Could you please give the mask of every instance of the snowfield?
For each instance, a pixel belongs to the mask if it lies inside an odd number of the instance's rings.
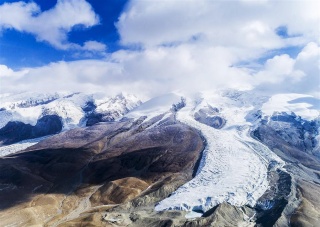
[[[289,114],[292,112],[306,120],[312,120],[320,116],[319,107],[320,109],[320,100],[313,97],[309,95],[295,94],[278,94],[273,96],[265,103],[263,105],[261,109],[264,114],[270,117],[275,111],[280,112],[285,112]]]
[[[178,103],[181,101],[181,96],[178,95],[173,93],[169,93],[158,97],[156,97],[144,103],[138,107],[134,109],[124,116],[128,118],[138,118],[141,116],[147,116],[149,120],[150,119],[156,116],[167,112],[171,109],[173,104]]]

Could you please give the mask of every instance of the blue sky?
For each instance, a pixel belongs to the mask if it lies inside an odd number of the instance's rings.
[[[67,61],[87,58],[84,56],[73,56],[78,52],[74,50],[68,51],[56,49],[46,42],[38,42],[34,35],[23,32],[23,33],[13,29],[9,29],[2,31],[0,38],[0,64],[4,64],[14,69],[18,69],[22,67],[42,66],[51,62],[63,60]],[[89,2],[100,19],[100,24],[87,28],[76,27],[67,35],[70,42],[81,44],[88,40],[95,40],[106,44],[107,48],[107,52],[113,52],[122,47],[119,44],[119,35],[115,26],[115,23],[126,4],[128,0],[110,0],[106,1],[96,0],[89,0]],[[35,3],[39,5],[42,11],[48,10],[54,7],[57,1],[55,0],[34,0]],[[13,0],[11,1],[0,1],[0,4],[7,3],[18,2]],[[97,54],[95,55],[89,57],[91,58],[101,58],[101,55]]]
[[[191,92],[218,88],[259,89],[272,93],[291,92],[310,94],[319,97],[319,90],[320,16],[318,12],[320,2],[315,0],[296,1],[276,0],[171,0],[144,1],[138,0],[79,0],[15,1],[0,1],[0,93],[32,90],[47,91],[67,90],[82,91],[102,91],[112,93],[124,91],[149,96],[176,90],[185,90]]]

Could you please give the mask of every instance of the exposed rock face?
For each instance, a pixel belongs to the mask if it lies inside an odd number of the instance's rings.
[[[247,225],[249,224],[245,221],[244,212],[239,208],[226,203],[223,203],[214,208],[214,215],[207,215],[209,216],[203,215],[205,216],[197,220],[186,221],[182,226],[187,227],[208,226],[238,226]]]
[[[276,170],[278,171],[273,171],[269,173],[268,179],[270,187],[261,198],[260,198],[255,207],[256,212],[256,222],[257,226],[273,226],[281,216],[285,208],[288,204],[288,199],[291,192],[292,180],[291,175],[281,170]]]
[[[264,207],[270,206],[270,208],[261,213],[262,217],[258,218],[257,223],[261,222],[265,226],[282,226],[286,225],[297,226],[317,226],[320,215],[320,203],[318,193],[320,190],[320,181],[319,174],[320,168],[319,149],[318,142],[316,138],[319,133],[319,120],[309,121],[303,120],[293,114],[277,113],[268,120],[270,121],[262,120],[260,125],[253,132],[253,136],[266,145],[284,160],[288,163],[285,168],[291,179],[289,181],[279,175],[278,180],[283,183],[277,184],[279,189],[277,193],[272,196],[274,198],[272,203],[267,203],[268,194],[270,190],[260,199]],[[271,217],[277,216],[279,216],[273,222]],[[269,212],[274,212],[265,216]],[[282,191],[287,193],[278,193]]]
[[[302,120],[294,115],[290,115],[283,113],[282,115],[278,114],[271,117],[269,121],[262,120],[262,123],[253,133],[254,136],[273,150],[281,157],[285,160],[291,162],[301,162],[305,166],[316,170],[320,170],[320,166],[319,149],[317,146],[317,142],[316,137],[319,133],[319,129],[320,125],[318,121],[310,121]]]
[[[98,209],[102,206],[106,209],[121,203],[136,207],[144,204],[149,206],[166,197],[178,187],[191,179],[194,167],[203,148],[203,142],[199,134],[194,130],[187,126],[174,122],[173,117],[160,121],[167,124],[158,125],[157,118],[147,121],[143,118],[136,121],[128,121],[112,123],[101,123],[88,128],[74,129],[49,138],[43,141],[21,153],[0,159],[0,201],[0,223],[7,225],[33,225],[38,224],[42,225],[55,226],[76,218],[82,213],[91,209]],[[108,225],[109,221],[103,221],[104,225]]]
[[[124,178],[112,181],[106,184],[101,187],[90,197],[90,201],[93,206],[108,204],[119,204],[133,199],[140,195],[149,185],[148,183],[135,177],[126,177],[128,178]]]
[[[0,129],[0,143],[7,145],[18,142],[22,140],[35,138],[53,134],[60,132],[62,129],[62,123],[60,117],[53,115],[47,115],[40,118],[35,126],[21,122],[10,122],[6,124],[6,126]]]
[[[320,152],[317,148],[317,143],[316,137],[319,133],[320,124],[320,120],[314,120],[310,121],[302,119],[294,114],[279,113],[273,115],[268,122],[267,125],[274,129],[278,134],[282,138],[286,141],[291,145],[296,147],[298,149],[317,156],[320,158]]]
[[[225,119],[220,116],[219,115],[219,111],[217,108],[213,108],[213,107],[207,104],[207,106],[205,106],[199,109],[194,115],[195,120],[199,121],[201,123],[205,124],[214,128],[219,129],[223,127],[225,125],[226,121]]]

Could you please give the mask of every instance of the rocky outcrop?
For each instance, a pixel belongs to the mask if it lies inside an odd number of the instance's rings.
[[[226,121],[223,117],[221,117],[218,109],[211,106],[207,104],[207,105],[201,108],[197,111],[194,114],[194,119],[201,123],[205,124],[212,127],[216,129],[220,129],[225,125]]]
[[[278,220],[281,216],[285,208],[288,204],[289,196],[291,192],[291,188],[293,183],[290,174],[278,169],[279,170],[269,172],[268,178],[269,184],[269,188],[259,200],[255,206],[256,215],[255,216],[257,226],[273,226]]]
[[[253,136],[265,144],[286,161],[291,162],[298,162],[309,168],[320,170],[320,163],[318,143],[316,137],[319,133],[319,123],[317,120],[311,121],[304,120],[294,115],[290,115],[283,113],[282,115],[278,114],[271,117],[268,121],[262,120],[260,125],[253,132]]]
[[[269,134],[273,134],[282,139],[287,145],[294,147],[298,150],[302,151],[308,154],[316,156],[320,159],[320,151],[318,146],[317,136],[319,135],[320,123],[320,119],[308,120],[302,119],[301,117],[297,116],[293,113],[292,114],[282,113],[276,113],[267,120],[261,120],[261,126],[254,132],[258,139],[265,139],[265,136],[261,137],[259,131],[261,128],[266,127],[270,130]],[[269,141],[268,144],[272,145]],[[265,135],[265,131],[263,134]]]

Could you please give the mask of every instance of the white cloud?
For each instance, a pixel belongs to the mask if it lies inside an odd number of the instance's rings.
[[[146,96],[151,96],[175,90],[195,91],[219,88],[262,89],[271,92],[295,92],[318,95],[319,87],[319,41],[315,31],[319,17],[313,9],[319,3],[315,2],[261,1],[257,2],[249,1],[189,1],[176,1],[132,1],[125,12],[121,16],[118,26],[121,37],[121,42],[126,45],[139,43],[144,48],[137,50],[119,50],[101,60],[88,60],[68,62],[63,61],[50,64],[42,67],[25,69],[23,77],[14,72],[9,76],[2,78],[2,89],[7,92],[19,90],[44,90],[104,91],[114,93],[125,91]],[[256,71],[243,67],[234,67],[241,61],[251,61],[274,49],[299,44],[303,48],[296,58],[285,54],[280,54],[269,59]],[[106,48],[103,44],[93,41],[88,41],[82,46],[83,50],[94,51],[102,51]],[[287,26],[289,35],[299,34],[299,37],[282,38],[276,34],[275,29],[280,26]]]
[[[288,55],[284,55],[276,56],[271,59],[267,60],[262,70],[254,74],[255,83],[258,87],[256,88],[266,90],[270,92],[293,92],[305,94],[310,94],[316,97],[320,97],[320,46],[314,42],[310,42],[304,47],[295,59],[290,58]]]
[[[84,50],[91,51],[102,52],[106,51],[106,45],[102,43],[95,41],[86,41],[83,46],[82,49]]]
[[[8,77],[6,78],[12,77],[16,77],[25,75],[28,71],[29,70],[25,69],[19,71],[15,71],[8,67],[8,66],[0,64],[0,78],[3,77],[1,78]]]
[[[303,49],[298,55],[296,59],[295,66],[294,66],[296,70],[303,71],[304,75],[294,88],[294,91],[301,93],[305,92],[306,91],[311,91],[314,96],[320,97],[320,46],[317,44],[312,42],[308,44],[303,48]]]
[[[14,71],[10,68],[5,65],[0,65],[0,77],[9,76],[14,74]]]
[[[86,91],[98,89],[102,89],[102,86],[106,86],[108,80],[115,81],[114,75],[117,75],[117,66],[111,63],[105,61],[93,60],[83,60],[79,61],[68,62],[62,61],[50,64],[41,67],[29,68],[11,73],[5,77],[1,77],[1,92],[29,91],[29,90],[42,92],[53,91]]]
[[[36,3],[32,2],[27,3],[23,2],[5,3],[0,6],[0,13],[1,17],[0,24],[0,30],[10,29],[14,29],[21,32],[33,33],[38,41],[45,41],[49,43],[53,46],[59,49],[71,49],[69,48],[78,49],[90,47],[90,43],[82,47],[76,44],[68,42],[67,34],[71,31],[74,26],[79,25],[87,28],[99,24],[99,18],[92,9],[91,5],[84,0],[58,0],[56,5],[52,8],[46,11],[41,12],[40,8]]]
[[[87,60],[67,62],[62,61],[50,64],[42,67],[30,68],[15,72],[4,65],[0,67],[0,72],[8,72],[7,76],[1,78],[1,92],[13,92],[20,90],[56,91],[61,90],[86,91],[103,91],[112,94],[124,91],[148,97],[176,90],[180,90],[193,92],[221,88],[251,89],[255,88],[274,93],[285,92],[295,92],[314,95],[318,97],[317,93],[320,89],[319,72],[319,45],[310,42],[299,54],[296,58],[292,58],[285,54],[273,57],[266,62],[262,69],[255,73],[245,68],[230,67],[230,62],[234,61],[234,56],[228,48],[220,47],[211,47],[186,44],[175,47],[156,47],[147,49],[143,51],[118,51],[102,60]]]
[[[205,0],[175,1],[146,1],[132,0],[125,11],[120,17],[117,25],[121,38],[121,42],[125,45],[140,45],[148,51],[164,45],[173,47],[166,58],[168,59],[183,46],[188,46],[187,56],[191,56],[192,63],[188,62],[182,65],[175,64],[177,68],[185,68],[192,65],[196,66],[185,72],[187,80],[179,83],[189,83],[201,88],[212,86],[251,87],[255,86],[276,92],[287,92],[314,93],[319,90],[319,62],[315,61],[315,55],[311,55],[315,50],[320,41],[319,27],[320,15],[317,11],[320,7],[320,1],[280,1],[274,0],[252,1],[209,1]],[[295,60],[286,54],[271,57],[257,73],[245,68],[239,69],[231,67],[243,61],[252,62],[262,57],[264,53],[274,50],[294,46],[305,47]],[[276,33],[277,28],[285,26],[288,33],[286,38],[280,36]],[[308,52],[306,61],[302,61],[302,56]],[[175,62],[174,59],[163,65],[164,69],[171,62]],[[200,82],[205,84],[202,86],[198,86]],[[316,55],[319,60],[319,50]],[[172,78],[178,73],[173,73]],[[216,52],[220,49],[224,52]]]
[[[232,57],[227,49],[216,47],[201,49],[191,45],[184,45],[177,47],[159,47],[142,51],[119,51],[113,54],[106,59],[102,60],[88,60],[68,62],[63,61],[36,68],[28,68],[23,77],[13,75],[9,78],[2,79],[3,92],[13,92],[19,90],[30,90],[28,89],[43,91],[71,90],[78,91],[105,91],[115,93],[122,91],[130,92],[146,96],[151,96],[179,89],[190,91],[198,91],[202,89],[210,89],[224,86],[242,88],[246,88],[250,87],[250,80],[251,76],[242,69],[234,68],[229,67],[229,61]],[[233,84],[228,84],[231,79]]]
[[[127,9],[121,16],[117,25],[122,39],[122,43],[127,44],[138,43],[144,46],[152,46],[175,42],[187,42],[193,37],[201,35],[201,37],[212,45],[218,45],[250,49],[265,48],[271,49],[278,48],[294,43],[305,43],[319,39],[319,23],[320,15],[317,11],[320,7],[320,1],[279,1],[275,0],[269,1],[212,1],[202,0],[178,1],[146,1],[132,0]],[[273,31],[280,26],[287,26],[290,34],[295,35],[299,34],[299,37],[283,40]]]
[[[292,77],[294,64],[295,64],[295,60],[291,58],[290,59],[290,55],[284,54],[279,56],[279,55],[275,56],[271,59],[267,60],[264,66],[264,69],[258,72],[255,76],[257,83],[267,82],[270,83],[277,83],[282,82],[288,77]]]

